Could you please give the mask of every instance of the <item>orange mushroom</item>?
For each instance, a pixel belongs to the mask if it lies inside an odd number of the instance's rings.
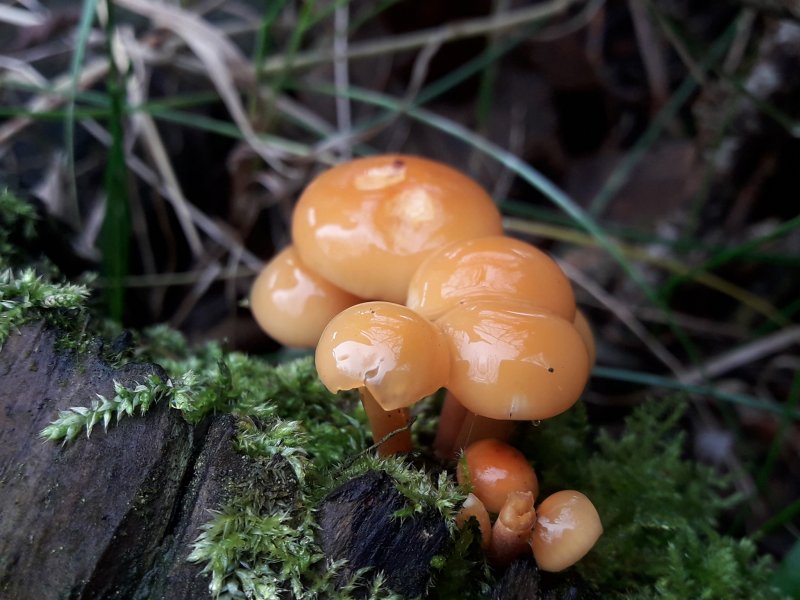
[[[511,445],[496,439],[484,439],[475,442],[465,449],[463,458],[459,463],[456,473],[459,485],[469,485],[470,489],[483,503],[490,512],[499,513],[511,492],[530,492],[535,499],[539,489],[536,473],[524,455]]]
[[[485,300],[509,300],[528,304],[538,310],[545,310],[572,322],[576,313],[575,299],[569,280],[555,261],[542,251],[523,241],[505,236],[489,236],[454,242],[428,256],[415,272],[409,285],[406,304],[424,316],[434,320],[460,304],[479,302]],[[467,424],[463,420],[467,413],[459,409],[456,395],[449,392],[445,399],[434,445],[439,456],[448,457],[474,439],[476,434],[507,439],[513,431],[513,424],[508,421],[495,421],[473,418]]]
[[[536,420],[550,418],[570,408],[578,399],[588,379],[590,366],[588,352],[583,339],[571,322],[552,313],[536,309],[524,303],[496,300],[483,300],[457,306],[437,321],[448,341],[451,357],[449,390],[468,411],[461,428],[469,433],[463,444],[484,437],[480,416],[493,420]],[[457,439],[437,439],[439,453],[447,456],[447,448],[456,449]],[[490,422],[492,429],[496,431],[496,423]]]
[[[265,266],[253,282],[250,295],[250,305],[252,313],[260,327],[272,338],[284,345],[294,347],[314,347],[328,321],[344,309],[363,300],[337,287],[307,267],[300,259],[293,246],[289,246],[273,257]]]
[[[431,252],[453,241],[502,233],[501,216],[491,198],[482,187],[465,175],[443,164],[419,157],[393,154],[359,159],[344,163],[322,173],[309,184],[295,206],[292,227],[293,242],[304,262],[336,285],[359,297],[403,303],[406,299],[408,284],[414,271]]]
[[[534,557],[540,569],[552,572],[561,571],[574,564],[586,555],[598,540],[603,531],[602,525],[598,512],[590,500],[580,492],[572,490],[564,490],[551,495],[541,502],[537,510],[537,520],[530,539],[530,543]]]
[[[481,547],[486,551],[490,546],[492,534],[492,527],[487,509],[478,497],[474,493],[469,493],[455,519],[457,527],[463,528],[470,519],[476,519],[481,533]]]
[[[376,443],[405,426],[409,419],[408,407],[447,384],[449,361],[445,339],[435,325],[404,306],[387,302],[375,301],[355,305],[345,310],[330,321],[320,337],[315,356],[318,373],[323,384],[334,393],[340,390],[359,389]],[[385,455],[411,450],[410,434],[407,430],[393,436],[379,447],[379,454]]]
[[[514,491],[508,495],[494,524],[489,548],[487,552],[490,564],[497,568],[505,568],[517,558],[530,552],[529,540],[536,521],[536,513],[534,509],[534,493],[527,491]]]
[[[576,306],[571,284],[557,263],[546,254],[528,243],[507,236],[489,236],[455,242],[429,255],[415,272],[410,282],[406,304],[427,318],[437,319],[461,301],[480,298],[512,299],[528,303],[572,321],[575,317]]]

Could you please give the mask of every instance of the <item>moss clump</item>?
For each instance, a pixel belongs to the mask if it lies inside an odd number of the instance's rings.
[[[21,245],[33,239],[35,235],[35,224],[37,217],[36,213],[32,205],[21,200],[6,189],[0,189],[0,270],[16,266],[22,259]]]
[[[606,597],[677,599],[681,598],[762,599],[783,597],[770,584],[769,560],[758,557],[752,542],[719,535],[716,530],[721,511],[730,507],[734,499],[724,495],[725,482],[709,469],[683,458],[685,440],[677,426],[686,405],[679,399],[648,402],[637,409],[627,419],[623,433],[617,437],[602,431],[592,440],[584,411],[579,407],[534,429],[524,440],[526,451],[534,461],[546,494],[557,489],[579,489],[590,497],[601,516],[605,530],[595,548],[576,566],[580,573]]]
[[[27,322],[41,318],[56,325],[70,329],[80,320],[79,316],[84,310],[84,303],[90,292],[86,286],[67,283],[56,283],[49,281],[30,268],[19,270],[8,268],[0,272],[0,348],[11,333]]]
[[[124,416],[132,416],[137,411],[142,415],[146,413],[154,403],[168,397],[174,400],[189,391],[181,386],[176,387],[172,380],[164,382],[156,375],[150,375],[146,381],[133,387],[126,387],[114,381],[115,395],[109,399],[100,395],[87,407],[73,407],[60,412],[57,419],[40,432],[40,437],[50,441],[58,441],[62,440],[66,443],[72,441],[84,430],[89,437],[95,425],[102,423],[105,431],[112,421],[117,422]]]

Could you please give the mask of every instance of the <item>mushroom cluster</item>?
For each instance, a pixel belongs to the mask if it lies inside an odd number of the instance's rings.
[[[577,310],[569,281],[551,257],[527,243],[502,235],[501,216],[489,194],[471,178],[441,163],[408,155],[383,155],[350,161],[323,172],[308,185],[295,206],[292,223],[292,246],[276,256],[256,279],[250,298],[255,319],[267,333],[287,346],[316,347],[315,359],[321,380],[332,391],[358,389],[381,455],[411,450],[411,440],[406,430],[410,405],[441,388],[447,389],[435,445],[438,456],[452,458],[473,441],[489,437],[508,439],[515,421],[547,419],[566,410],[576,402],[587,382],[593,356],[593,341],[585,320]]]
[[[590,500],[583,493],[573,490],[565,490],[554,493],[535,506],[535,501],[538,494],[538,482],[535,472],[522,453],[504,442],[493,439],[484,439],[471,444],[465,451],[457,472],[458,482],[471,490],[455,521],[462,528],[471,518],[476,518],[481,534],[481,544],[490,563],[497,568],[504,568],[517,558],[532,554],[541,570],[553,572],[561,571],[576,563],[593,547],[603,530],[599,515]],[[495,522],[491,524],[490,513],[497,514]]]

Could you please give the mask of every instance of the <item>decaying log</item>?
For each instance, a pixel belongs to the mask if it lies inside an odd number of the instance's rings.
[[[237,419],[224,414],[192,428],[164,402],[153,407],[144,417],[124,418],[105,433],[99,425],[90,436],[65,445],[41,440],[40,433],[61,411],[73,406],[88,406],[97,394],[113,397],[115,380],[129,388],[154,373],[166,380],[166,374],[154,364],[130,364],[116,369],[108,364],[99,351],[79,353],[59,346],[57,333],[43,324],[33,324],[9,336],[0,352],[0,599],[29,600],[114,598],[188,600],[209,598],[209,575],[202,572],[203,565],[187,561],[193,543],[212,514],[248,486],[267,491],[268,497],[290,502],[299,485],[285,458],[258,459],[240,455],[233,447]],[[422,595],[431,580],[431,559],[445,551],[449,536],[442,517],[433,507],[402,519],[395,514],[408,502],[385,472],[370,472],[340,486],[323,499],[317,513],[320,545],[328,561],[347,560],[337,574],[339,584],[346,584],[366,568],[365,580],[382,572],[387,586],[408,599]],[[531,560],[507,570],[492,598],[537,598],[567,598],[571,595],[545,595],[551,586],[539,586],[539,575]]]
[[[373,471],[348,482],[327,496],[319,507],[320,541],[324,553],[330,559],[347,561],[339,576],[339,583],[345,583],[352,579],[360,569],[369,568],[372,574],[383,572],[388,587],[406,597],[417,597],[424,592],[431,573],[431,561],[444,547],[449,537],[444,521],[435,509],[429,508],[410,517],[398,518],[394,513],[406,505],[407,501],[396,489],[392,480],[386,473]]]
[[[151,372],[166,377],[156,365],[128,365],[116,371],[95,354],[72,352],[58,348],[56,332],[42,325],[29,325],[7,339],[0,355],[0,548],[0,598],[96,598],[130,594],[147,571],[161,539],[167,532],[175,501],[192,454],[192,431],[176,412],[160,405],[143,418],[127,419],[104,435],[101,427],[90,438],[66,445],[43,442],[38,433],[57,416],[59,410],[90,404],[97,394],[114,396],[114,379],[127,386],[144,380]]]
[[[492,600],[525,600],[539,597],[539,593],[541,578],[540,573],[532,558],[514,560],[492,591]]]
[[[491,600],[598,600],[599,598],[591,589],[587,587],[584,581],[572,572],[562,573],[548,573],[539,571],[532,556],[512,562],[492,591]]]
[[[106,432],[97,426],[91,436],[65,445],[43,441],[38,434],[63,410],[73,406],[88,406],[97,395],[114,396],[114,380],[129,387],[153,374],[167,378],[157,365],[132,364],[115,370],[97,352],[79,354],[59,346],[57,333],[42,324],[26,326],[8,338],[0,354],[0,597],[13,599],[166,598],[173,600],[207,598],[209,577],[201,572],[202,566],[187,561],[191,546],[214,509],[218,509],[246,482],[290,494],[296,491],[296,481],[287,483],[287,466],[280,457],[265,465],[234,451],[235,418],[220,415],[207,425],[192,428],[164,404],[153,407],[144,418],[125,418]],[[349,558],[343,577],[369,566],[386,574],[389,586],[410,597],[421,594],[429,577],[431,560],[448,538],[443,521],[434,510],[401,520],[392,515],[406,503],[385,473],[371,473],[347,484],[327,497],[320,513],[324,532],[322,542],[329,559]]]

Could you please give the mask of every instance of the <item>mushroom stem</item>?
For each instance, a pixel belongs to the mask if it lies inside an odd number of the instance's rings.
[[[516,425],[515,421],[508,421],[492,419],[478,415],[465,408],[451,392],[447,391],[440,416],[439,424],[434,442],[434,449],[437,456],[443,459],[451,459],[457,457],[459,453],[473,442],[483,439],[494,438],[503,441],[508,441],[515,430]]]
[[[467,447],[476,441],[492,438],[502,441],[508,441],[516,428],[517,423],[514,421],[493,419],[479,415],[465,409],[466,413],[462,422],[455,445],[453,449],[453,454],[457,454],[463,449]]]
[[[403,408],[386,411],[380,406],[368,389],[362,387],[359,391],[361,399],[372,433],[374,442],[379,445],[377,451],[379,456],[388,456],[400,453],[410,452],[412,448],[411,435],[409,429],[401,430],[408,425],[410,416],[408,408]],[[393,435],[381,443],[389,434]]]
[[[488,553],[489,563],[498,568],[505,568],[516,558],[530,552],[529,541],[530,536],[536,522],[536,514],[534,508],[534,493],[527,491],[518,491],[509,494],[492,529],[492,535]]]
[[[468,412],[449,390],[446,392],[440,415],[439,423],[434,441],[434,450],[437,456],[442,459],[453,459],[461,448],[456,448],[456,441],[458,438],[461,427]]]

